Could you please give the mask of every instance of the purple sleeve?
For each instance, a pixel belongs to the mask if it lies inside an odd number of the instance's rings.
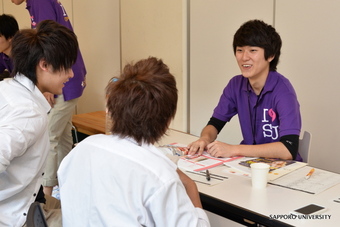
[[[294,91],[289,92],[291,93],[283,93],[277,103],[277,112],[279,113],[280,127],[280,133],[279,133],[281,137],[287,135],[300,135],[301,123],[300,108],[296,95]]]
[[[225,122],[229,122],[233,116],[234,116],[238,113],[236,101],[236,97],[239,92],[241,89],[242,84],[239,77],[237,76],[233,78],[232,78],[224,89],[219,101],[217,105],[214,110],[212,117],[213,117]]]

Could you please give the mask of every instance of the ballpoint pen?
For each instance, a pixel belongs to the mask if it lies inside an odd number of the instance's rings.
[[[208,170],[206,170],[206,177],[207,181],[210,181],[211,177],[210,179],[210,174]]]
[[[312,174],[313,174],[315,170],[313,167],[305,177],[305,179],[309,179]]]

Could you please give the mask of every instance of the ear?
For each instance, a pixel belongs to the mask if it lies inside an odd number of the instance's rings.
[[[269,63],[275,58],[275,54],[274,56],[269,57],[267,60]]]
[[[48,65],[45,60],[40,60],[38,64],[39,68],[43,71],[48,71]]]

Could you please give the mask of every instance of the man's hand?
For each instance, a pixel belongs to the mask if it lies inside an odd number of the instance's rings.
[[[201,155],[206,148],[209,143],[208,141],[201,138],[199,139],[198,140],[191,143],[187,146],[188,150],[188,155],[193,155],[197,153],[199,155]]]
[[[232,145],[218,141],[215,141],[207,145],[207,151],[211,156],[218,157],[230,157],[235,156],[235,152],[234,152],[237,146],[233,145]]]
[[[48,92],[44,92],[43,94],[46,99],[52,108],[53,108],[55,103],[54,94]]]

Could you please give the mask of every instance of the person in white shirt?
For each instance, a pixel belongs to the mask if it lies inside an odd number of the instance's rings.
[[[68,155],[62,162],[58,171],[58,176],[62,208],[63,226],[67,227],[76,226],[154,226],[171,227],[210,226],[207,216],[202,208],[196,184],[182,172],[178,170],[175,164],[153,145],[165,134],[171,121],[175,115],[178,97],[175,79],[161,59],[150,57],[133,64],[126,65],[118,81],[109,83],[106,89],[108,114],[112,120],[111,135],[93,135],[80,142]]]
[[[76,36],[67,28],[52,21],[42,21],[36,30],[27,29],[19,31],[12,39],[12,50],[11,55],[14,65],[13,74],[15,78],[9,78],[0,82],[0,203],[0,226],[22,227],[25,223],[30,205],[37,200],[38,193],[41,188],[43,172],[49,148],[49,141],[47,115],[51,107],[43,95],[42,92],[50,92],[54,94],[61,94],[64,85],[73,75],[71,68],[77,57],[78,44]]]

